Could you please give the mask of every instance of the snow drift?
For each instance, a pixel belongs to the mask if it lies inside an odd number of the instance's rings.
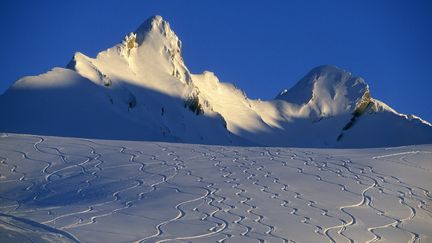
[[[96,138],[178,142],[208,144],[322,147],[372,147],[432,143],[432,125],[415,116],[399,114],[384,103],[371,97],[371,91],[364,80],[334,66],[321,66],[314,69],[290,89],[282,91],[274,100],[264,101],[249,99],[245,93],[231,84],[220,82],[214,73],[191,74],[183,61],[181,53],[182,43],[166,21],[159,16],[154,16],[146,21],[135,31],[126,36],[122,42],[98,54],[94,59],[77,52],[66,68],[55,68],[47,73],[32,77],[25,77],[15,82],[0,98],[0,132]]]

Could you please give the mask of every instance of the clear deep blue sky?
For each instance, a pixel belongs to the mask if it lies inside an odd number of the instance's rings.
[[[377,1],[373,0],[351,1],[344,0],[336,1],[251,1],[169,1],[159,0],[137,1],[38,1],[4,0],[0,3],[0,26],[2,35],[0,39],[0,94],[15,81],[25,75],[36,75],[47,71],[53,67],[66,65],[76,50],[93,57],[99,52],[120,42],[125,34],[135,30],[145,19],[156,14],[162,15],[167,20],[183,42],[183,53],[186,64],[192,72],[197,73],[207,70],[213,71],[221,80],[231,82],[245,91],[252,98],[271,99],[281,90],[292,86],[313,67],[324,64],[333,64],[364,78],[371,88],[372,96],[385,102],[400,112],[418,115],[432,122],[432,1]]]

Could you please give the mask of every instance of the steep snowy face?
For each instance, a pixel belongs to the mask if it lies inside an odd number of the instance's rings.
[[[227,129],[234,133],[240,133],[241,130],[252,131],[258,132],[269,131],[268,125],[263,121],[261,116],[253,107],[251,100],[247,98],[246,94],[241,90],[229,83],[220,82],[214,73],[207,71],[200,75],[192,74],[192,79],[194,84],[200,92],[200,97],[208,103],[208,106],[214,111],[222,115],[227,123]]]
[[[183,61],[181,53],[182,44],[181,41],[175,33],[170,27],[170,24],[161,17],[157,15],[151,18],[146,21],[137,29],[135,33],[131,33],[136,40],[138,47],[146,43],[153,47],[155,51],[161,53],[166,59],[166,60],[172,64],[172,69],[171,74],[179,79],[184,82],[188,83],[191,81],[190,77],[190,73]],[[123,45],[127,47],[133,45],[128,45],[127,36]]]
[[[181,42],[168,23],[159,16],[155,16],[145,21],[136,31],[126,36],[123,41],[115,46],[100,53],[94,58],[88,57],[81,53],[76,53],[73,59],[67,67],[76,71],[83,76],[99,84],[105,84],[119,81],[160,91],[176,97],[183,97],[186,89],[186,93],[190,92],[193,88],[191,84],[190,72],[185,65],[181,53]]]
[[[291,89],[282,91],[275,99],[284,100],[288,102],[299,106],[320,117],[325,117],[348,113],[353,113],[357,109],[361,109],[369,103],[370,97],[369,87],[362,78],[354,76],[350,73],[334,66],[325,65],[313,69]]]

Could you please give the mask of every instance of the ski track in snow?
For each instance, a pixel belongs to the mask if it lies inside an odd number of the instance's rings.
[[[420,146],[407,146],[389,149],[349,150],[211,146],[146,142],[131,142],[48,137],[9,134],[0,137],[0,237],[13,227],[15,234],[31,241],[46,235],[65,241],[95,242],[100,241],[170,242],[175,241],[218,242],[365,242],[385,241],[432,242],[432,223],[431,169],[432,147],[428,145]],[[393,170],[408,171],[407,177],[394,175]],[[406,179],[415,175],[423,175],[418,178]],[[385,169],[394,166],[394,170]]]

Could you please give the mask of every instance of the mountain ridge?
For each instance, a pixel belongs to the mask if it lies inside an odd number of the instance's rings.
[[[432,143],[432,125],[416,116],[400,114],[382,102],[371,97],[369,86],[363,79],[334,66],[324,65],[314,68],[293,87],[279,93],[275,99],[265,101],[249,99],[243,91],[228,83],[221,82],[214,73],[206,71],[201,74],[192,74],[184,63],[181,53],[182,42],[161,16],[153,16],[140,25],[135,32],[126,35],[122,42],[99,53],[94,59],[79,52],[75,54],[65,69],[56,68],[43,75],[21,78],[0,97],[0,111],[6,116],[0,123],[0,132],[31,133],[98,138],[110,138],[212,144],[314,147],[368,147],[391,146],[425,143]],[[373,134],[373,140],[367,134]],[[24,115],[17,111],[29,114]]]

